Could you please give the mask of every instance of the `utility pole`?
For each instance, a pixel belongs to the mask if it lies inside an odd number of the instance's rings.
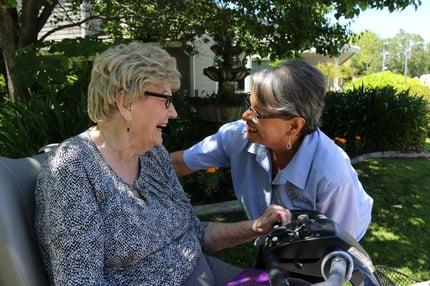
[[[408,39],[407,44],[404,54],[405,54],[405,59],[404,72],[405,82],[407,78],[408,68],[408,57],[409,59],[412,43],[412,41]]]
[[[387,65],[386,67],[387,62],[388,52],[384,46],[382,54],[382,63],[381,70],[383,71],[387,69]]]

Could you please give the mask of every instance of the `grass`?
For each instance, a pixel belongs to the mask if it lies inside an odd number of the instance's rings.
[[[382,264],[393,267],[418,280],[430,280],[430,168],[430,160],[386,159],[384,160],[370,160],[357,166],[361,181],[375,201],[373,213],[373,221],[365,238],[363,244],[373,259],[375,264]]]
[[[355,166],[366,191],[374,198],[373,219],[369,229],[362,243],[372,258],[375,265],[380,264],[392,267],[419,281],[430,280],[430,160],[422,159],[377,159],[364,162]],[[238,266],[245,267],[253,266],[256,255],[256,248],[250,243],[241,246],[219,252],[213,255]],[[218,221],[237,221],[245,218],[243,213],[232,213],[227,215],[215,215],[201,218]],[[430,140],[427,145],[430,147]]]

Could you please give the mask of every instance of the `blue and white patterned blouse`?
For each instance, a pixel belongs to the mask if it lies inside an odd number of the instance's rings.
[[[79,135],[64,141],[44,165],[38,179],[36,193],[35,227],[44,263],[51,282],[56,285],[180,285],[193,271],[202,252],[201,248],[203,237],[207,224],[199,221],[184,193],[175,173],[167,150],[162,146],[157,146],[140,157],[140,173],[135,183],[130,185],[117,175],[106,162],[86,131]],[[143,199],[138,198],[131,193],[133,187]]]

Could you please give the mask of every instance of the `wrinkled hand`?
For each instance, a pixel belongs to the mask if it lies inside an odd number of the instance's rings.
[[[253,230],[259,235],[264,235],[268,233],[272,230],[274,223],[280,220],[283,226],[291,222],[292,216],[288,209],[283,208],[282,206],[276,205],[269,205],[266,209],[262,216],[257,219],[253,221]]]

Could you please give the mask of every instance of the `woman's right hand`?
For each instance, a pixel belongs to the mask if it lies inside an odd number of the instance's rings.
[[[259,235],[265,235],[271,231],[275,223],[280,221],[283,226],[291,222],[292,215],[289,210],[281,206],[277,205],[269,205],[266,209],[262,216],[255,220],[254,221],[252,226],[255,233]]]

